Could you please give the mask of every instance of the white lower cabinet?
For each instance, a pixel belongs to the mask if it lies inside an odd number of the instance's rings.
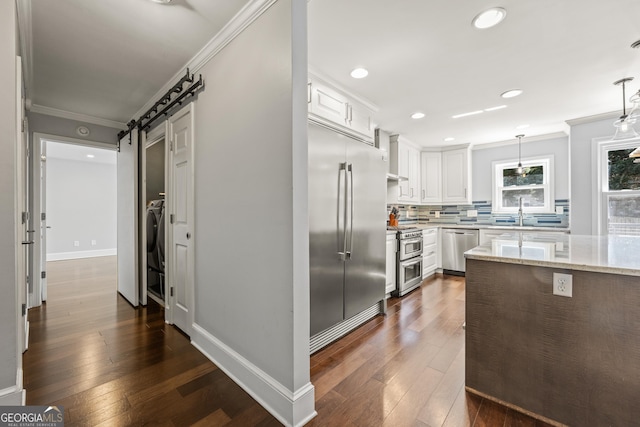
[[[396,290],[396,271],[397,249],[398,249],[396,234],[387,234],[386,241],[386,278],[385,295]]]
[[[423,238],[423,252],[422,256],[423,272],[423,279],[435,273],[435,272],[438,267],[438,228],[431,228],[422,230]]]

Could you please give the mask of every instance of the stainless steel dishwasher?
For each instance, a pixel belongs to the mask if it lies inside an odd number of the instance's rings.
[[[442,267],[445,272],[464,275],[465,269],[465,263],[464,252],[479,245],[479,231],[476,229],[452,229],[442,228]]]

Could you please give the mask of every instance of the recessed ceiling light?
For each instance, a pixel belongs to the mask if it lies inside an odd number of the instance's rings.
[[[506,16],[506,10],[502,8],[496,7],[497,8],[492,8],[482,12],[473,19],[472,23],[475,28],[481,29],[485,29],[490,28],[496,25],[502,21]]]
[[[455,140],[455,138],[453,137],[448,137],[444,138],[445,143],[446,142],[450,142]]]
[[[500,106],[489,107],[491,108],[487,108],[483,111],[485,111],[489,112],[498,110],[503,109],[507,107],[507,105],[498,105]]]
[[[425,117],[425,114],[421,112],[416,112],[411,115],[411,118],[416,119],[421,119]]]
[[[506,98],[513,98],[518,96],[522,94],[523,92],[523,90],[519,89],[513,89],[502,93],[501,96],[501,97]]]
[[[367,70],[363,68],[357,68],[353,70],[352,70],[350,74],[352,78],[360,79],[366,77],[368,74],[368,70]]]
[[[483,113],[483,110],[478,110],[476,111],[469,112],[467,113],[463,113],[452,116],[452,118],[457,119],[455,118],[460,118],[468,116],[475,115]]]
[[[87,154],[86,157],[89,158],[95,158],[95,155],[91,154]]]
[[[523,124],[518,126],[517,125],[516,129],[519,130],[525,129],[531,126],[528,124]]]

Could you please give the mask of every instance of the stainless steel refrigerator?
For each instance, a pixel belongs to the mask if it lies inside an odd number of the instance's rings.
[[[386,168],[381,152],[377,148],[315,123],[309,121],[309,196],[310,242],[310,334],[313,336],[357,315],[385,298],[386,190]]]

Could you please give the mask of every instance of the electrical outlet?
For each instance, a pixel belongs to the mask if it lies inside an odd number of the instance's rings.
[[[95,240],[91,240],[91,246],[95,246],[97,245],[97,241]]]
[[[572,274],[553,273],[553,294],[566,297],[572,297]]]
[[[78,241],[74,241],[73,244],[74,247],[78,247],[80,246],[80,242]]]
[[[440,211],[436,211],[434,212],[435,218],[440,218]]]
[[[477,217],[478,213],[478,211],[476,210],[467,210],[467,217]]]
[[[556,206],[555,210],[556,214],[560,215],[564,214],[564,207],[562,206]]]

